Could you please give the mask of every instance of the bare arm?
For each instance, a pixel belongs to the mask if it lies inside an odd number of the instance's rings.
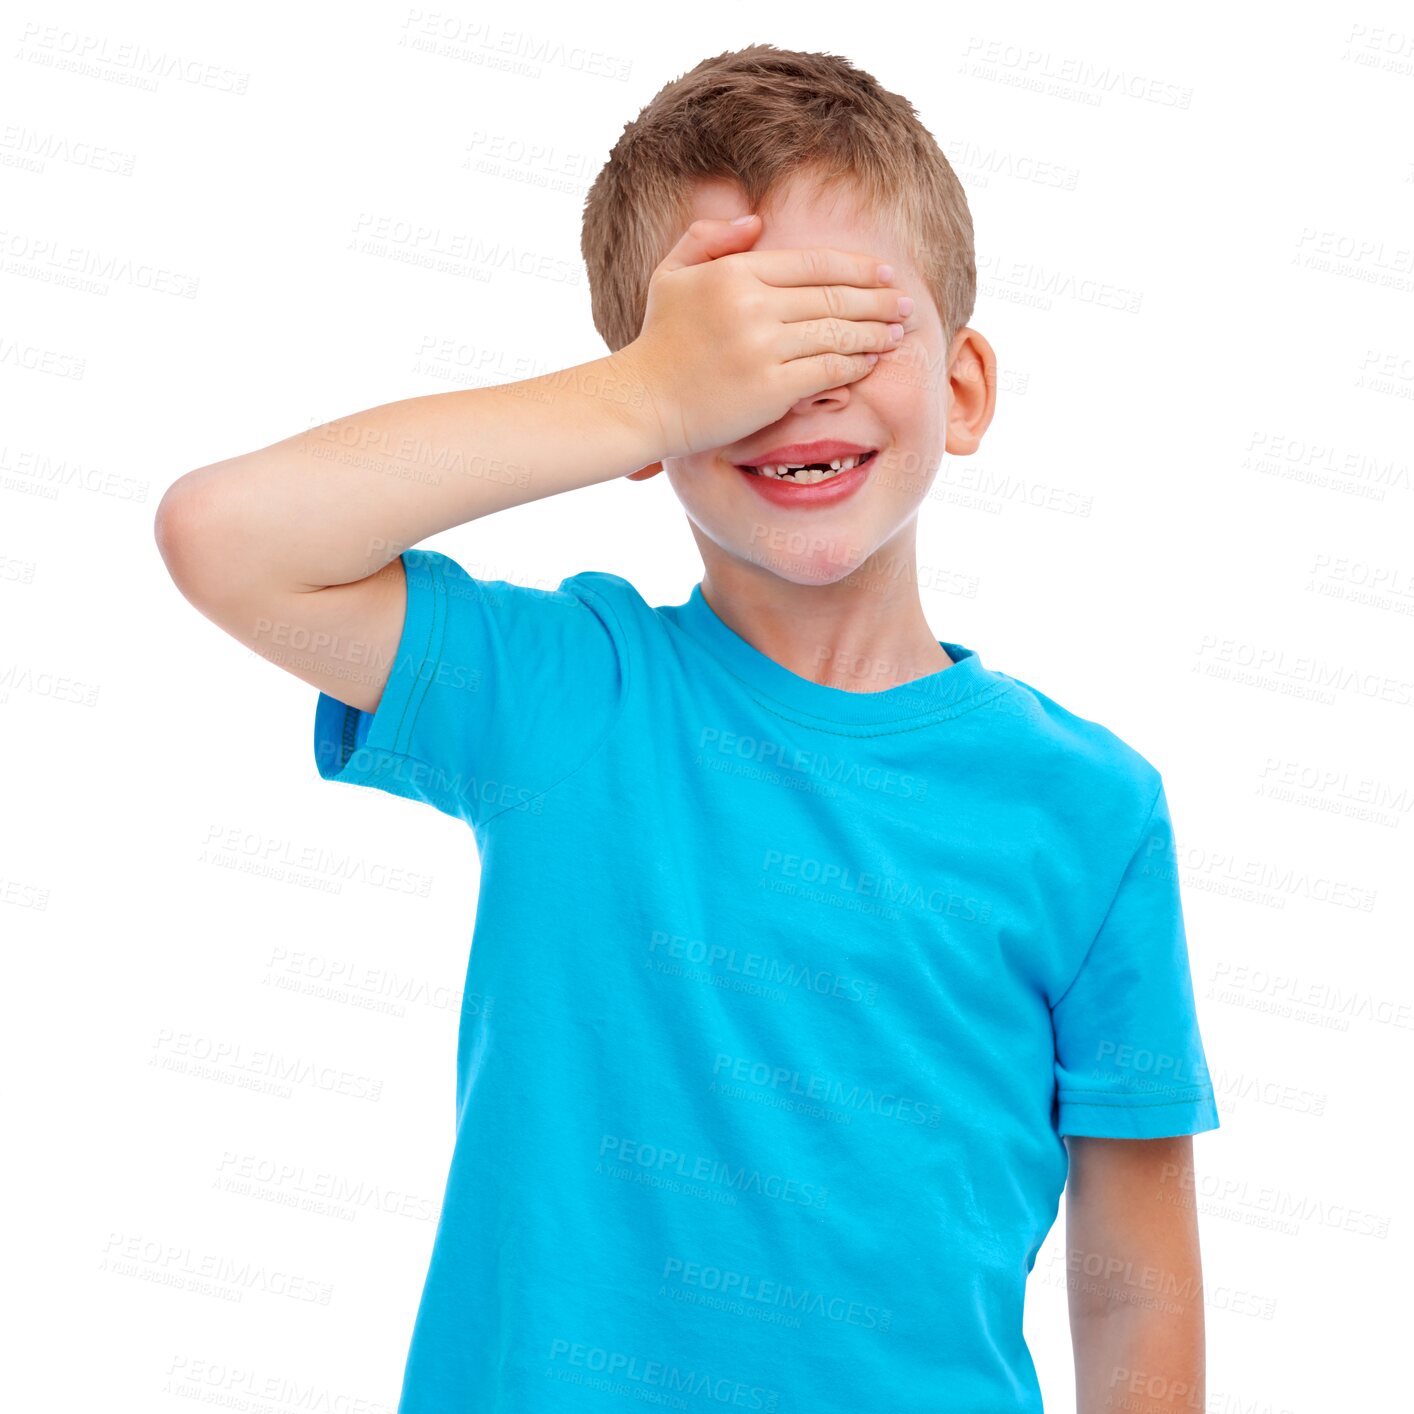
[[[1205,1336],[1201,1269],[1193,1177],[1191,1136],[1136,1141],[1066,1136],[1072,1167],[1066,1191],[1069,1310],[1075,1361],[1077,1414],[1107,1414],[1119,1406],[1141,1411],[1200,1410],[1205,1407]]]
[[[526,502],[626,475],[652,459],[656,449],[643,412],[644,390],[628,374],[620,355],[611,355],[569,369],[509,384],[418,396],[361,411],[264,448],[201,468],[180,478],[164,497],[158,518],[183,523],[188,533],[205,526],[211,533],[204,564],[192,555],[189,573],[245,577],[299,593],[362,579],[388,563],[405,548],[441,531]]]
[[[414,397],[354,414],[264,448],[193,471],[174,483],[157,508],[156,541],[174,581],[195,608],[251,649],[339,700],[369,711],[376,709],[399,642],[407,598],[400,552],[435,533],[509,507],[636,471],[654,456],[641,388],[611,356],[552,374],[506,385]]]
[[[405,616],[406,586],[400,554],[429,536],[509,507],[630,474],[662,459],[724,444],[779,419],[800,397],[864,376],[876,354],[841,350],[887,349],[900,291],[884,285],[874,256],[827,250],[749,252],[759,226],[696,220],[653,273],[642,334],[624,350],[563,371],[499,386],[426,395],[375,407],[180,477],[161,499],[154,528],[159,548],[178,588],[202,613],[252,649],[349,705],[375,710],[394,658]]]

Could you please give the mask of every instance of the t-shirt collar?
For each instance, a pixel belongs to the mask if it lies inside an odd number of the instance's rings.
[[[719,617],[702,594],[700,581],[677,611],[677,621],[760,698],[769,699],[795,716],[838,727],[907,729],[951,717],[974,708],[1010,687],[1010,679],[986,669],[978,652],[959,643],[937,640],[953,660],[952,665],[913,681],[879,691],[857,692],[813,682],[784,667],[742,638]]]

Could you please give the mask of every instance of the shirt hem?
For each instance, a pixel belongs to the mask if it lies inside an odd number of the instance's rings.
[[[1221,1128],[1213,1092],[1205,1091],[1185,1098],[1114,1095],[1105,1100],[1093,1098],[1095,1092],[1079,1092],[1092,1098],[1071,1101],[1062,1093],[1059,1103],[1058,1134],[1110,1138],[1155,1138],[1191,1135]]]

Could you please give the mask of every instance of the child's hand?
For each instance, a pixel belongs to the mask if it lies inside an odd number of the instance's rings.
[[[797,400],[864,377],[874,364],[865,354],[888,352],[898,343],[900,290],[879,279],[877,257],[827,248],[750,251],[762,228],[759,215],[744,224],[696,219],[652,274],[640,337],[613,356],[645,391],[660,431],[658,458],[677,457],[728,445],[781,419]]]

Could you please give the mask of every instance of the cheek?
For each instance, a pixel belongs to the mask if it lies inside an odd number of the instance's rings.
[[[739,474],[714,454],[700,454],[688,458],[672,459],[665,462],[663,474],[668,480],[674,493],[685,508],[709,508],[722,500],[733,488],[731,479]]]
[[[928,342],[918,334],[907,335],[895,351],[880,361],[862,383],[871,408],[896,444],[894,472],[900,488],[913,492],[923,480],[932,478],[938,468],[946,438],[946,385],[939,379],[935,356]]]
[[[671,458],[663,461],[664,475],[679,492],[689,490],[711,472],[712,467],[711,458],[703,455],[684,458]]]
[[[925,432],[930,419],[940,417],[937,396],[940,385],[930,364],[926,349],[916,343],[911,348],[906,340],[888,357],[881,360],[861,383],[872,404],[898,435]]]

